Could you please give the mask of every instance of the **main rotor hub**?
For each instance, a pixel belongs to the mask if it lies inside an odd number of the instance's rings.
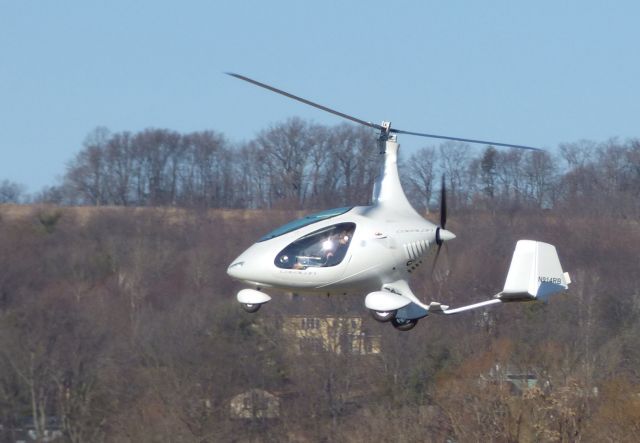
[[[390,137],[394,137],[391,133],[391,122],[386,121],[382,121],[381,125],[380,126],[380,137],[379,135],[380,140],[385,141],[389,139]]]

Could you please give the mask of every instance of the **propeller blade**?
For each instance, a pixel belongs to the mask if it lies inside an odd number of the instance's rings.
[[[359,124],[385,132],[389,132],[399,134],[404,134],[424,137],[465,142],[469,143],[508,147],[538,151],[543,151],[542,149],[523,145],[512,144],[472,139],[439,135],[424,133],[408,131],[392,128],[385,128],[381,125],[366,121],[341,112],[327,107],[295,95],[237,73],[226,72],[227,75],[234,77],[300,102],[324,111],[338,116]]]
[[[440,213],[440,228],[445,229],[446,222],[447,218],[446,192],[445,177],[443,173],[442,177],[441,186]]]
[[[442,248],[442,244],[441,242],[438,246],[433,262],[431,270],[431,279],[433,279],[435,273],[436,267],[440,253]]]

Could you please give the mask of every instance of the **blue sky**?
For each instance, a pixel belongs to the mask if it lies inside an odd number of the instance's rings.
[[[251,139],[261,130],[295,115],[328,125],[340,123],[340,119],[224,75],[225,71],[238,72],[369,121],[391,120],[400,129],[531,145],[554,149],[562,142],[640,137],[640,53],[640,1],[560,1],[394,1],[184,1],[62,1],[0,0],[0,177],[26,185],[29,193],[54,184],[91,130],[102,125],[114,132],[164,127],[182,132],[211,129],[224,133],[232,143]],[[400,139],[405,152],[438,142],[405,136]]]

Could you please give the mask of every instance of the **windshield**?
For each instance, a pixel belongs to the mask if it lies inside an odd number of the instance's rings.
[[[303,218],[290,222],[274,230],[260,238],[257,242],[265,241],[282,235],[308,225],[324,220],[341,215],[352,209],[352,207],[344,207],[327,210],[308,215]]]
[[[299,239],[290,244],[277,255],[275,261],[275,265],[280,268],[304,270],[310,267],[331,267],[340,264],[343,260],[348,249],[356,227],[355,223],[350,222],[346,222],[327,227],[322,228]]]

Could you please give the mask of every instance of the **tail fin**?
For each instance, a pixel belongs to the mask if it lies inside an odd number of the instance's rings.
[[[568,273],[563,272],[555,246],[546,243],[527,240],[519,240],[516,246],[503,291],[497,296],[504,301],[519,301],[539,299],[545,300],[552,295],[567,290],[570,280]]]

